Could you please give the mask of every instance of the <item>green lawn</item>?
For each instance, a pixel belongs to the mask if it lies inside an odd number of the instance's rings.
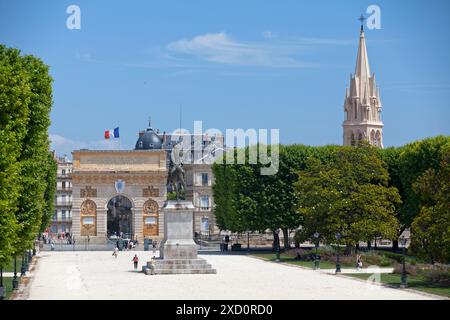
[[[427,284],[420,276],[408,276],[408,287],[415,290],[422,291],[427,293],[450,297],[450,287],[440,287]],[[280,257],[281,262],[282,262],[313,269],[315,263],[311,261],[301,261],[297,260],[291,256],[285,254],[281,254]],[[381,274],[381,283],[396,287],[400,287],[401,279],[401,274]],[[252,253],[250,254],[268,261],[275,261],[276,258],[274,253]],[[321,261],[320,265],[321,269],[335,269],[335,263],[328,261]],[[365,280],[371,275],[369,274],[346,274],[346,275]],[[340,266],[353,268],[353,265],[343,264]]]
[[[6,295],[5,300],[6,300],[10,299],[12,292],[12,277],[3,277],[3,284],[5,288],[6,291]]]
[[[297,260],[291,256],[284,254],[280,254],[280,261],[282,262],[300,266],[308,268],[314,268],[314,262],[312,261],[301,261]],[[262,258],[268,261],[275,261],[276,257],[274,253],[251,253],[251,255]],[[337,265],[333,262],[325,261],[321,261],[320,264],[320,268],[323,269],[334,269]],[[354,267],[353,265],[343,264],[341,264],[341,267]]]
[[[426,283],[422,277],[418,276],[408,276],[407,280],[408,284],[408,288],[432,294],[441,295],[441,296],[450,297],[450,287],[444,287],[434,286]],[[401,279],[401,274],[381,274],[381,283],[390,285],[396,287],[400,287]],[[361,279],[366,279],[371,275],[365,274],[346,274],[346,275]]]

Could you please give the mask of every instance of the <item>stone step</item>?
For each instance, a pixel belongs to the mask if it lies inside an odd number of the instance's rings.
[[[209,268],[205,268],[197,269],[199,268],[191,269],[160,269],[156,268],[153,272],[153,275],[176,274],[215,274],[217,273],[215,269]],[[143,267],[143,271],[146,275],[150,275],[152,274],[150,269],[145,267]]]
[[[193,265],[185,264],[187,265],[179,265],[181,264],[173,265],[158,265],[158,263],[155,267],[155,269],[197,269],[208,269],[212,268],[211,264]],[[149,267],[148,265],[147,267]]]
[[[154,259],[155,265],[179,266],[183,265],[194,265],[198,266],[200,265],[204,265],[207,263],[206,260],[202,259]],[[146,266],[150,266],[150,261],[148,261]]]

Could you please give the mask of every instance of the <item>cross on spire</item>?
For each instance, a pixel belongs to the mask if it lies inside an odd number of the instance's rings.
[[[149,127],[150,129],[151,127],[151,115],[148,119]]]
[[[361,15],[358,19],[361,23],[361,34],[364,30],[364,21],[368,19],[367,18],[366,19],[362,13]]]

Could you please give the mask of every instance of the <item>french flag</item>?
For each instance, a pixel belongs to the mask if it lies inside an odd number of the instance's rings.
[[[117,138],[121,137],[119,135],[119,127],[114,128],[116,129],[110,130],[106,130],[104,133],[104,138],[107,139],[113,138]]]

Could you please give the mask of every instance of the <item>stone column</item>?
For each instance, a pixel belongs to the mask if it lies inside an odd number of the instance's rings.
[[[106,238],[107,230],[107,209],[103,208],[97,208],[97,237],[102,237]]]
[[[138,207],[140,208],[134,208],[132,209],[133,217],[133,222],[134,226],[133,227],[135,239],[137,236],[139,243],[143,243],[143,211],[142,207]]]

